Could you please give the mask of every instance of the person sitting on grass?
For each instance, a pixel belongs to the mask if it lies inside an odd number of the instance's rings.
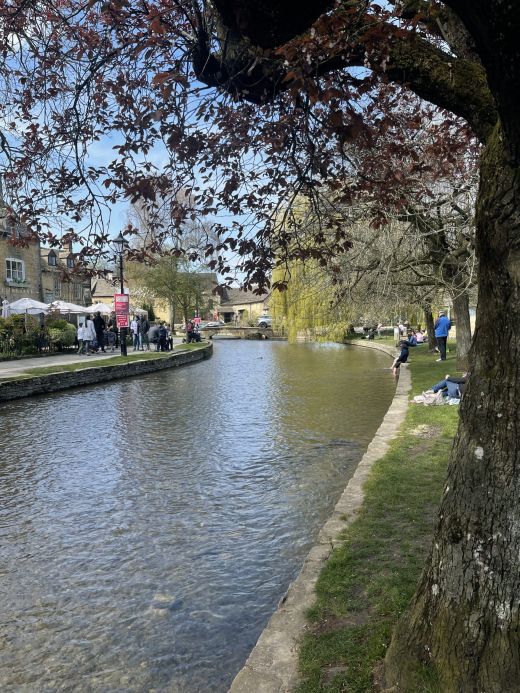
[[[437,393],[437,392],[446,390],[449,398],[456,399],[461,399],[465,385],[470,374],[466,372],[460,377],[446,375],[445,379],[440,381],[434,385],[433,385],[431,389],[426,391],[426,394]]]
[[[407,340],[406,340],[409,347],[413,347],[417,346],[418,343],[415,331],[409,331],[407,336]]]
[[[406,340],[400,340],[397,346],[400,348],[400,353],[398,357],[394,361],[391,368],[394,375],[397,375],[401,364],[408,362],[409,350],[409,346]]]

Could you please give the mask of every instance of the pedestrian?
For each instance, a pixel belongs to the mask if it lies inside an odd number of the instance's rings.
[[[167,330],[164,323],[165,322],[161,322],[159,327],[158,334],[158,351],[167,351]]]
[[[159,325],[155,324],[150,327],[147,337],[148,337],[148,342],[154,344],[157,352],[159,349],[159,335],[158,337],[159,329]]]
[[[132,336],[133,344],[133,351],[137,351],[135,350],[138,349],[139,341],[138,321],[138,317],[134,316],[130,324],[130,331]]]
[[[97,343],[102,352],[105,353],[105,349],[104,347],[105,343],[104,338],[104,332],[106,328],[106,324],[100,312],[98,311],[93,321],[96,337]]]
[[[105,339],[105,343],[108,349],[113,353],[115,349],[116,339],[116,335],[112,328],[107,328],[104,335]]]
[[[84,353],[83,352],[84,344],[84,335],[85,331],[84,322],[80,320],[77,330],[78,349],[77,353],[80,354]]]
[[[144,351],[146,345],[146,350],[149,350],[149,342],[148,335],[150,328],[150,324],[146,317],[142,316],[138,323],[139,341],[140,350]]]
[[[96,338],[96,334],[94,324],[92,319],[90,315],[87,315],[84,327],[83,337],[83,341],[85,346],[85,352],[88,356],[91,345]]]
[[[446,361],[446,354],[447,340],[451,326],[451,323],[449,319],[446,315],[445,311],[440,311],[439,316],[435,322],[435,336],[440,355],[437,361]]]

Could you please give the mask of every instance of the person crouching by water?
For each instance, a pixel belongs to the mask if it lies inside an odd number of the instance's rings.
[[[407,362],[409,354],[409,347],[406,340],[402,340],[397,344],[400,349],[400,353],[398,357],[394,361],[391,368],[394,375],[397,376],[399,372],[400,365]]]

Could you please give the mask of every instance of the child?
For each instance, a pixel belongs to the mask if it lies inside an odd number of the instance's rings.
[[[398,370],[400,367],[401,363],[406,363],[408,359],[409,353],[409,348],[406,340],[401,340],[397,345],[401,350],[399,355],[394,361],[392,365],[392,371],[394,375],[398,375]]]
[[[114,331],[110,329],[106,329],[104,334],[105,342],[105,343],[112,353],[114,352],[115,348],[116,339],[116,335]]]
[[[84,329],[84,323],[80,321],[77,331],[78,349],[77,353],[82,355],[83,351]]]

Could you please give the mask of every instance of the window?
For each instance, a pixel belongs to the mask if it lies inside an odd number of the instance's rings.
[[[25,278],[24,262],[21,260],[13,258],[6,258],[6,280],[9,282],[23,282]]]
[[[74,260],[72,256],[68,256],[66,260],[66,264],[68,268],[73,268],[74,266]]]
[[[59,276],[55,276],[54,279],[54,292],[57,297],[60,297],[61,293],[61,282]]]
[[[74,284],[73,282],[73,296],[75,300],[78,300],[83,298],[82,293],[82,284],[80,283],[75,282]]]
[[[57,257],[54,251],[50,251],[48,255],[48,264],[51,266],[56,266],[57,264]]]

